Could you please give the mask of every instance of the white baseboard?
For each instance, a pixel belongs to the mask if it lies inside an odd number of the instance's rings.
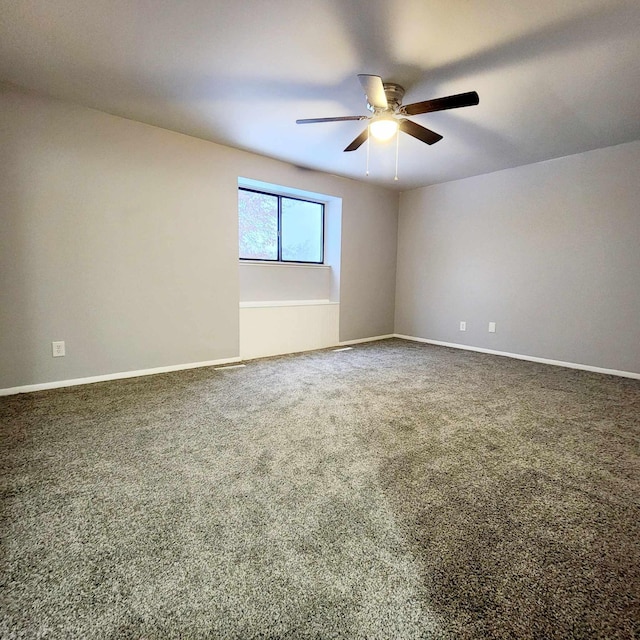
[[[383,335],[364,338],[352,340],[342,341],[338,342],[338,346],[345,346],[375,341],[397,337],[395,334],[386,334],[388,335]]]
[[[4,396],[94,383],[170,372],[210,366],[217,366],[241,362],[240,356],[222,359],[168,366],[132,371],[120,372],[103,375],[57,381],[0,389],[0,396]],[[338,342],[336,346],[346,346],[392,338],[396,338],[440,346],[448,347],[500,356],[604,374],[636,379],[640,379],[640,373],[610,369],[581,364],[506,352],[460,344],[428,339],[400,334],[388,334],[359,339]]]
[[[5,396],[36,391],[60,388],[114,380],[157,374],[190,369],[234,363],[242,361],[239,357],[232,357],[223,359],[159,367],[141,370],[121,372],[96,376],[64,380],[0,389],[0,396]]]
[[[400,334],[394,334],[394,337],[402,339],[440,346],[448,347],[495,355],[563,367],[588,371],[598,373],[636,379],[640,379],[640,373],[609,369],[605,368],[538,357],[512,353],[477,347],[428,339]]]

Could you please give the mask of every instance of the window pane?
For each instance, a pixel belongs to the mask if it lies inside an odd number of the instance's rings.
[[[282,260],[320,263],[323,259],[322,246],[323,205],[315,203],[290,199],[282,197]]]
[[[239,206],[239,242],[240,258],[249,259],[278,260],[278,213],[277,196],[242,190],[238,190]]]

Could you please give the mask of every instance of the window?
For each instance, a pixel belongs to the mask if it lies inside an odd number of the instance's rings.
[[[324,205],[320,203],[252,190],[239,187],[238,194],[239,224],[239,254],[241,260],[255,260],[322,264],[324,259]]]

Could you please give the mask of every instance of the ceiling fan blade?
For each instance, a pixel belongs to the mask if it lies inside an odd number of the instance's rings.
[[[435,143],[442,139],[441,135],[414,122],[406,119],[399,119],[399,129],[404,132],[430,145]]]
[[[373,108],[386,109],[388,108],[388,104],[384,89],[383,83],[381,77],[376,75],[362,74],[358,74],[358,78],[364,91],[368,102]]]
[[[419,102],[410,104],[402,107],[401,112],[407,115],[415,115],[463,107],[472,106],[479,104],[479,96],[475,91]]]
[[[344,150],[344,152],[348,152],[353,151],[357,149],[367,140],[369,133],[369,126],[365,130],[349,144]]]
[[[355,121],[367,119],[367,116],[345,116],[341,117],[317,118],[304,119],[300,119],[296,120],[297,125],[298,124],[321,123],[326,122],[349,121]]]

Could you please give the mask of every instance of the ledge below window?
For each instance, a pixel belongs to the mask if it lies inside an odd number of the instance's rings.
[[[263,261],[241,260],[239,262],[240,265],[251,266],[283,267],[305,268],[322,269],[331,269],[331,266],[326,264],[306,263],[285,262],[271,261]]]
[[[241,301],[239,304],[240,308],[278,307],[295,306],[311,306],[334,305],[338,305],[340,302],[334,302],[327,299],[320,299],[316,300],[288,300],[266,301]]]

